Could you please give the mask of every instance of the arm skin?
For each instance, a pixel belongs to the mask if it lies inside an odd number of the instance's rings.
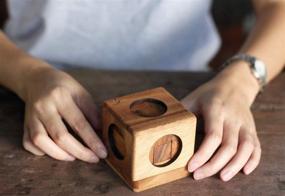
[[[285,65],[285,51],[284,47],[285,41],[285,0],[253,0],[254,5],[256,12],[257,22],[246,42],[241,50],[242,52],[250,54],[259,58],[264,61],[267,66],[268,74],[268,82],[272,80],[277,74],[281,72]]]
[[[0,31],[0,85],[4,86],[13,91],[20,97],[23,98],[24,94],[23,90],[24,86],[23,85],[24,83],[22,82],[29,72],[30,72],[34,69],[41,67],[48,66],[43,63],[37,63],[40,61],[37,59],[35,59],[29,56],[23,51],[18,48],[5,36],[3,32]]]
[[[254,121],[250,108],[259,90],[258,82],[251,73],[249,66],[245,62],[239,61],[231,64],[218,74],[215,78],[198,88],[183,99],[182,102],[190,110],[202,115],[205,121],[205,137],[200,147],[190,160],[188,166],[189,171],[194,173],[194,179],[202,179],[213,175],[220,172],[220,177],[223,181],[227,181],[234,177],[241,169],[246,174],[251,173],[259,164],[261,153],[260,143],[258,138]],[[285,63],[285,0],[255,0],[253,1],[256,12],[257,21],[246,42],[241,49],[240,52],[249,54],[258,58],[266,63],[268,74],[267,83],[269,82],[281,72],[284,67]]]
[[[285,52],[284,48],[285,40],[285,0],[252,0],[255,10],[257,21],[248,38],[243,46],[239,52],[249,54],[258,58],[262,60],[266,64],[268,73],[267,79],[267,83],[271,81],[275,77],[284,69],[285,63]],[[248,79],[253,76],[248,75]],[[253,93],[253,98],[257,95]],[[248,69],[247,67],[244,69]]]
[[[80,84],[67,74],[54,68],[45,62],[31,56],[19,49],[0,31],[0,84],[15,92],[25,103],[25,114],[23,140],[23,145],[26,150],[36,155],[48,155],[53,158],[66,161],[72,161],[76,159],[92,163],[98,162],[100,158],[105,158],[107,155],[107,151],[94,130],[99,128],[98,113],[91,96]],[[68,130],[63,121],[63,119],[68,123],[75,133],[79,135],[85,143],[83,144],[74,137]]]

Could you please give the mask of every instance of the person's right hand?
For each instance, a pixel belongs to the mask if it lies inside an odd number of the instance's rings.
[[[106,149],[94,130],[99,128],[97,109],[93,102],[90,94],[76,81],[68,74],[48,66],[47,66],[30,71],[29,76],[25,83],[25,91],[23,98],[26,104],[25,109],[25,117],[23,143],[24,148],[35,155],[42,155],[46,154],[55,159],[68,161],[72,161],[76,159],[92,163],[98,162],[100,158],[104,158],[108,155]],[[83,140],[84,144],[77,140],[68,130],[64,122],[66,122],[73,130]]]

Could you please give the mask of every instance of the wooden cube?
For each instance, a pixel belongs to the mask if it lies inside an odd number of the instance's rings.
[[[188,176],[187,164],[193,153],[194,149],[196,122],[196,117],[185,109],[182,104],[163,88],[161,87],[105,101],[103,108],[103,140],[107,147],[109,154],[106,160],[111,167],[128,185],[132,190],[138,192]]]

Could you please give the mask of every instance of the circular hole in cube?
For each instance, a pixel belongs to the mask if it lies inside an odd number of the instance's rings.
[[[130,110],[134,113],[139,116],[146,117],[155,117],[163,115],[167,110],[167,108],[166,104],[159,100],[150,98],[145,98],[147,99],[143,99],[135,101],[130,105]]]
[[[171,164],[172,163],[176,160],[181,152],[182,148],[182,142],[180,138],[178,136],[174,135],[166,135],[157,140],[153,145],[150,151],[149,157],[150,161],[154,166],[159,167],[164,167]]]
[[[124,159],[126,153],[126,149],[124,140],[124,136],[122,131],[117,125],[113,124],[112,123],[109,127],[108,131],[109,143],[111,150],[114,155],[117,159],[122,160]]]

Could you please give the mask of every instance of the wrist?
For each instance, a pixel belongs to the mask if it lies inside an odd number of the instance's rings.
[[[245,97],[250,105],[252,104],[260,89],[260,88],[259,84],[257,80],[251,72],[249,65],[245,62],[241,61],[235,61],[227,66],[227,67],[218,74],[217,78],[222,80],[222,82],[226,84],[229,88],[231,88],[240,93],[241,96]]]
[[[24,97],[26,84],[29,79],[30,74],[33,70],[44,67],[52,67],[42,61],[31,56],[24,51],[20,49],[14,44],[0,31],[0,84],[13,91],[22,98]]]
[[[25,101],[28,93],[29,89],[34,88],[32,87],[33,83],[33,78],[43,70],[45,70],[54,69],[50,65],[44,62],[39,59],[29,56],[24,56],[22,57],[17,59],[14,63],[17,67],[17,71],[15,71],[16,77],[15,75],[16,80],[15,82],[14,89],[12,89],[21,99]]]

